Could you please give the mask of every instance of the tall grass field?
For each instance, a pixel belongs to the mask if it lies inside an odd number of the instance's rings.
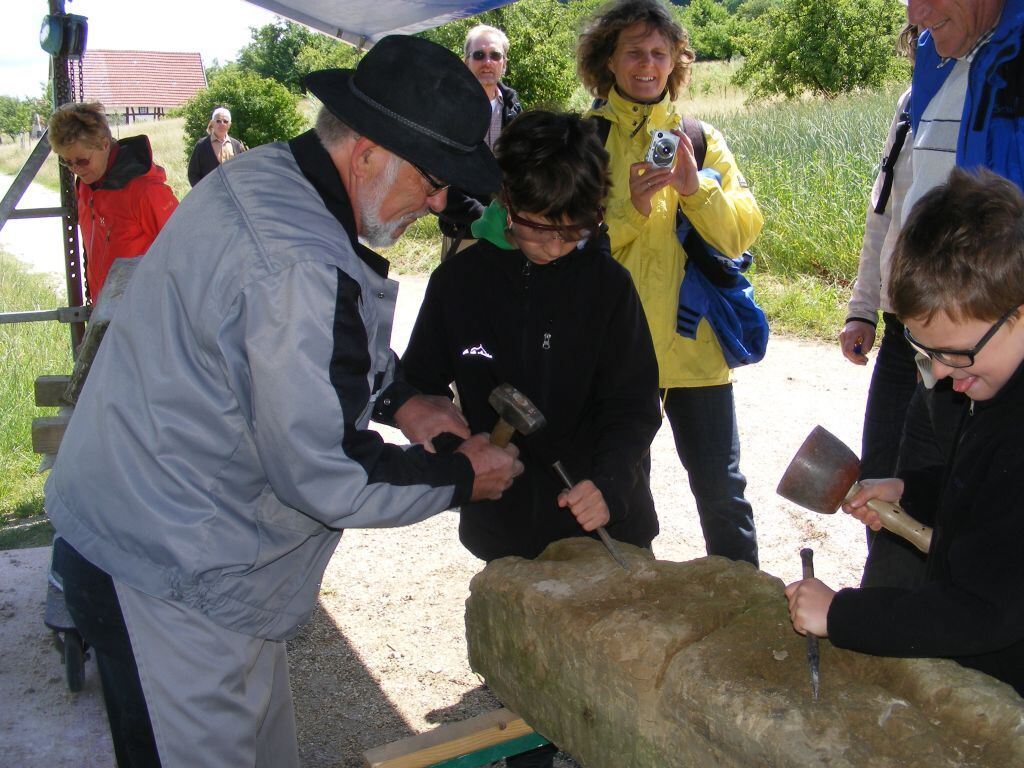
[[[22,324],[0,324],[0,549],[16,544],[22,546],[45,541],[49,532],[48,525],[33,525],[32,521],[42,513],[42,488],[44,478],[35,472],[41,458],[31,451],[31,425],[33,417],[54,414],[56,409],[39,409],[34,406],[34,380],[38,375],[70,373],[72,366],[69,328],[54,321]],[[28,273],[21,264],[0,252],[0,312],[52,309],[59,304],[52,280],[45,276]]]
[[[851,96],[830,102],[785,102],[721,114],[699,115],[723,131],[741,169],[750,184],[765,217],[764,229],[753,249],[756,264],[752,278],[759,299],[777,330],[832,341],[838,334],[857,269],[870,187],[876,174],[887,129],[900,91],[893,89]]]

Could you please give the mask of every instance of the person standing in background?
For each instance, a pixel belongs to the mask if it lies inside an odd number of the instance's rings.
[[[698,159],[675,101],[687,80],[694,57],[687,34],[660,0],[619,0],[604,7],[589,20],[579,42],[576,68],[592,96],[606,101],[589,114],[610,124],[605,146],[611,157],[612,187],[604,208],[613,257],[629,270],[641,299],[659,362],[659,384],[678,453],[689,478],[709,555],[718,555],[759,565],[752,505],[745,499],[746,479],[739,468],[740,448],[730,371],[717,337],[706,319],[701,320],[694,339],[677,334],[679,296],[688,257],[677,235],[677,214],[681,212],[706,243],[731,259],[737,257],[753,243],[763,224],[763,216],[720,131],[696,120],[704,142],[703,158]],[[644,160],[654,129],[673,132],[680,142],[673,166],[659,169]]]
[[[500,81],[508,67],[509,40],[502,30],[487,25],[478,25],[468,31],[464,44],[464,62],[481,85],[491,104],[491,121],[484,141],[492,149],[503,128],[522,111],[517,92]],[[473,243],[469,230],[471,224],[480,217],[490,201],[455,188],[449,188],[447,207],[437,216],[442,235],[442,261]]]
[[[231,113],[226,107],[218,106],[214,110],[207,128],[207,135],[198,141],[189,160],[188,175],[190,185],[194,187],[200,180],[217,168],[221,164],[247,150],[243,142],[228,135],[232,120]]]
[[[114,141],[101,103],[92,102],[66,104],[55,111],[49,121],[49,141],[60,162],[77,176],[76,187],[79,220],[84,254],[86,295],[90,303],[97,302],[113,260],[144,255],[179,203],[167,183],[165,170],[153,162],[152,150],[147,135],[138,135]]]

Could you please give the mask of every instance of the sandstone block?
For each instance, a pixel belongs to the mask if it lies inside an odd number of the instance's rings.
[[[536,561],[508,558],[492,562],[473,579],[466,617],[470,662],[504,704],[588,768],[669,768],[673,766],[883,767],[1024,766],[1024,701],[1007,685],[950,661],[886,659],[840,650],[821,640],[821,700],[812,703],[805,640],[791,629],[781,581],[750,566],[715,557],[681,563],[658,561],[642,550],[621,544],[632,568],[625,574],[597,541],[581,538],[553,543]]]

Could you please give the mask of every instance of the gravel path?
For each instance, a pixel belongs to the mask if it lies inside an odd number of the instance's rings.
[[[406,529],[347,531],[327,571],[316,615],[289,646],[303,765],[361,767],[363,750],[449,722],[461,720],[498,706],[467,665],[462,612],[470,578],[483,565],[458,545],[456,514],[447,513]],[[834,587],[856,585],[865,553],[863,529],[847,515],[819,516],[795,507],[774,494],[776,485],[791,456],[815,424],[823,425],[858,450],[861,416],[871,369],[847,365],[836,346],[774,337],[764,362],[736,372],[736,393],[744,472],[749,480],[748,496],[754,507],[763,569],[787,582],[800,577],[799,548],[813,546],[817,575]],[[705,554],[695,508],[666,423],[652,448],[652,484],[663,531],[654,544],[658,558],[685,561]],[[0,246],[40,271],[61,273],[59,233],[53,222],[16,222],[0,232]],[[425,286],[424,277],[403,277],[393,347],[403,350]],[[30,678],[18,696],[52,697],[54,710],[66,711],[65,696],[59,685],[33,685]],[[30,205],[49,205],[45,192],[34,191]],[[398,433],[384,429],[389,440],[400,441]]]

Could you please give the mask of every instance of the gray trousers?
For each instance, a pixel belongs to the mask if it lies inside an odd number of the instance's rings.
[[[114,580],[117,594],[131,641],[160,758],[162,768],[215,768],[253,766],[257,768],[298,768],[299,762],[285,643],[254,638],[220,627],[203,614],[176,603],[154,598]]]

